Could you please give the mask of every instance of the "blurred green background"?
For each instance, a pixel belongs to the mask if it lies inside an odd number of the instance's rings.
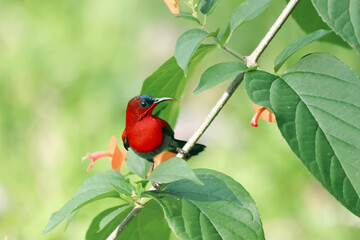
[[[51,214],[59,209],[72,195],[81,182],[97,172],[111,168],[108,160],[100,160],[89,173],[85,172],[89,162],[81,163],[80,159],[87,152],[106,150],[109,138],[114,134],[119,140],[124,127],[125,111],[128,100],[140,92],[142,81],[173,54],[176,40],[181,33],[195,25],[172,16],[163,1],[73,0],[50,1],[42,0],[0,0],[0,225],[0,240],[8,233],[9,240],[34,239],[83,239],[92,218],[102,210],[116,204],[111,200],[104,200],[87,207],[79,213],[65,233],[63,224],[47,235],[40,236]],[[254,198],[262,218],[266,239],[360,239],[360,221],[325,191],[291,151],[275,126],[261,120],[257,129],[248,124],[253,114],[252,106],[241,86],[200,141],[208,146],[205,152],[190,162],[192,168],[210,168],[226,173],[241,183]],[[186,139],[195,131],[222,93],[229,81],[199,95],[191,94],[204,70],[215,63],[235,60],[227,53],[217,50],[206,57],[195,70],[182,101],[180,116],[175,130],[177,138]],[[274,0],[270,7],[256,19],[242,25],[230,41],[230,47],[243,55],[250,54],[285,5],[284,0]],[[272,72],[273,62],[278,53],[291,42],[305,34],[291,17],[259,60],[260,68]],[[329,51],[350,66],[360,76],[360,57],[354,50],[317,41],[294,55],[280,71],[290,68],[301,56],[314,51]],[[224,28],[233,9],[243,1],[222,1],[215,13],[208,18],[208,28],[214,30],[219,26]]]

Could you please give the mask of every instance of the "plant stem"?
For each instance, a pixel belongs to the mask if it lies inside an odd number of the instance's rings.
[[[233,32],[234,31],[230,31],[230,33],[226,40],[224,44],[225,45],[228,43],[232,36]]]
[[[220,46],[226,51],[229,52],[229,53],[243,62],[247,61],[246,60],[245,58],[239,55],[224,45]]]
[[[106,240],[115,240],[118,236],[126,227],[130,222],[137,214],[137,213],[141,211],[144,206],[152,199],[144,197],[140,199],[138,203],[132,210],[123,220],[118,226],[109,236]],[[152,185],[149,190],[155,190],[155,189]]]
[[[203,25],[205,28],[207,21],[207,15],[204,15]]]
[[[253,52],[252,52],[250,56],[246,57],[246,61],[247,65],[249,68],[254,67],[257,65],[257,61],[259,57],[264,50],[272,39],[283,24],[295,6],[299,0],[290,0],[289,2],[284,9],[277,19],[267,33]]]
[[[221,48],[228,52],[232,55],[237,58],[241,61],[245,63],[246,61],[246,59],[227,47],[223,44],[221,42],[217,37],[213,36],[212,37],[218,44]],[[202,26],[204,30],[210,34],[210,33],[204,24],[203,26]]]
[[[189,152],[192,147],[194,146],[197,141],[203,134],[221,110],[243,80],[245,73],[241,73],[232,81],[230,85],[218,101],[209,114],[205,120],[199,128],[187,142],[183,148],[184,152]],[[299,0],[290,0],[286,7],[262,40],[250,56],[245,59],[248,67],[251,68],[257,65],[257,60],[263,51],[279,29],[285,21],[287,17],[295,6]],[[111,234],[106,240],[114,240],[120,233],[144,206],[147,203],[152,199],[150,198],[141,198],[138,205],[133,208],[133,209],[114,231]],[[229,49],[224,46],[220,44],[223,49],[231,53]],[[178,152],[177,157],[184,158],[184,155]],[[242,57],[232,54],[236,57],[243,61]],[[156,190],[153,186],[148,190]]]

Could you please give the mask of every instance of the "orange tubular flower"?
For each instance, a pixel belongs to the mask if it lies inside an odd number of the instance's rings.
[[[120,150],[118,146],[117,141],[115,136],[112,136],[109,142],[108,147],[108,152],[104,151],[102,151],[91,153],[87,153],[85,157],[81,159],[84,160],[90,157],[91,163],[87,169],[87,171],[89,171],[97,160],[104,157],[111,157],[111,161],[112,169],[119,171],[121,170],[122,164],[125,158],[125,154],[123,154]]]
[[[110,157],[112,169],[116,170],[120,172],[123,163],[126,158],[126,153],[123,153],[120,149],[117,143],[117,140],[115,136],[112,136],[109,142],[108,147],[108,151],[101,151],[90,153],[88,153],[81,159],[84,160],[89,158],[91,161],[91,163],[87,169],[87,171],[90,171],[94,165],[95,162],[99,159],[105,157]],[[171,158],[176,157],[176,153],[175,153],[167,151],[161,153],[154,158],[154,168],[158,166],[161,163]]]
[[[250,123],[250,125],[254,127],[258,127],[258,120],[260,116],[263,120],[270,122],[276,122],[274,113],[270,110],[264,107],[253,104],[253,106],[255,110],[255,114],[252,119]]]
[[[170,13],[176,14],[180,14],[179,3],[178,5],[178,0],[164,0],[164,1],[167,5],[169,9],[172,12]]]

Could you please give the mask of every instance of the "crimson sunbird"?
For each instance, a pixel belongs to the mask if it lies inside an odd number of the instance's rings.
[[[164,120],[152,114],[155,107],[160,103],[165,101],[176,100],[168,97],[156,98],[146,94],[144,95],[136,96],[129,101],[126,112],[126,126],[122,136],[123,143],[126,150],[130,147],[137,155],[151,162],[153,162],[154,157],[164,151],[170,151],[175,153],[179,152],[183,153],[182,148],[186,142],[174,138],[174,132],[168,123]],[[185,153],[185,157],[189,159],[190,157],[195,155],[204,150],[205,146],[201,144],[197,144],[187,153]]]

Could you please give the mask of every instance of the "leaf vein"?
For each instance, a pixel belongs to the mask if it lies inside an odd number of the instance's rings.
[[[354,130],[359,132],[360,134],[360,129],[358,127],[351,123],[337,116],[332,113],[331,114],[328,110],[327,112],[326,110],[314,105],[310,104],[307,105],[310,106],[314,108],[318,109],[318,110],[328,114],[333,117],[347,125],[353,128],[354,128]],[[313,114],[314,119],[316,119],[314,115]]]
[[[330,97],[319,96],[308,94],[299,94],[299,96],[311,97],[316,98],[320,98],[326,100],[332,101],[334,102],[341,103],[351,106],[358,108],[360,108],[360,105],[356,105],[356,104],[341,100],[337,99],[329,98]]]
[[[342,79],[340,78],[335,76],[329,75],[322,73],[309,71],[302,71],[296,70],[298,71],[293,71],[285,73],[284,76],[285,77],[289,75],[302,74],[309,74],[322,76],[328,78],[332,78],[332,79],[340,81],[346,83],[350,85],[354,85],[359,86],[359,84],[352,82],[346,81],[348,80]]]

